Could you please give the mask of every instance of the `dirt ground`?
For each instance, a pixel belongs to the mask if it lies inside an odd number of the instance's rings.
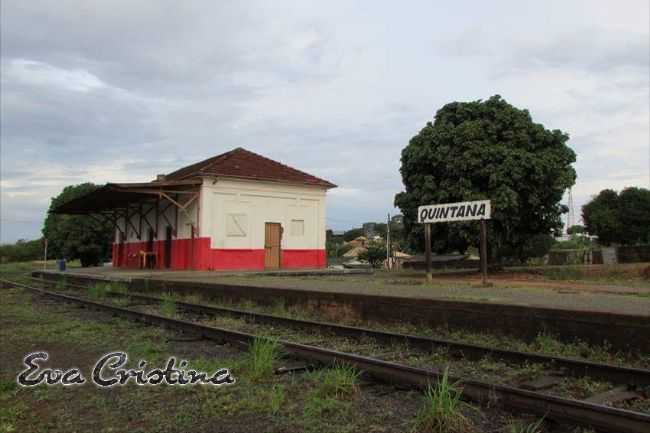
[[[189,281],[311,290],[393,296],[456,300],[603,312],[650,316],[650,280],[645,279],[643,272],[649,264],[634,264],[630,265],[611,265],[515,268],[489,275],[489,287],[482,286],[478,273],[437,271],[432,283],[426,283],[422,272],[404,271],[397,272],[377,271],[370,275],[316,275],[278,276],[261,273],[234,273],[175,271],[149,271],[106,268],[80,269],[73,272],[124,278],[151,278],[185,282]]]
[[[412,430],[415,417],[421,404],[421,394],[374,384],[360,385],[359,390],[349,397],[313,397],[320,385],[319,372],[251,379],[247,365],[247,355],[230,347],[192,339],[155,328],[123,321],[104,314],[43,300],[14,289],[1,289],[0,313],[0,432],[235,432],[403,432]],[[134,384],[106,389],[90,384],[92,366],[103,354],[117,350],[127,351],[133,368],[141,358],[150,366],[163,367],[169,355],[188,360],[190,366],[202,371],[215,371],[219,368],[230,368],[238,383],[225,387],[214,387],[205,385],[185,386],[139,386]],[[16,377],[25,367],[22,363],[24,355],[35,351],[47,351],[51,357],[41,366],[65,369],[79,367],[88,382],[82,385],[66,387],[40,385],[29,389],[16,385]],[[472,414],[484,425],[493,426],[492,417],[473,410]],[[277,366],[292,362],[280,360]]]
[[[349,394],[328,394],[326,375],[329,369],[318,369],[312,372],[254,377],[250,365],[250,355],[234,348],[115,318],[110,315],[44,299],[17,289],[3,288],[0,294],[0,433],[23,432],[243,432],[277,433],[314,432],[351,433],[418,432],[416,420],[424,402],[422,393],[399,389],[359,379]],[[92,366],[104,353],[126,351],[130,359],[128,367],[135,368],[142,359],[150,367],[163,367],[170,356],[190,361],[188,368],[209,372],[228,367],[238,382],[227,387],[195,386],[139,386],[132,383],[107,389],[96,386],[89,380],[83,385],[64,387],[60,385],[27,387],[17,386],[16,377],[24,369],[23,358],[34,351],[47,351],[50,357],[40,368],[80,369],[85,378],[90,379]],[[518,431],[539,423],[539,418],[518,414],[511,414],[492,408],[479,408],[463,403],[461,409],[471,428],[463,431],[501,433]],[[587,433],[591,430],[545,423],[535,433]],[[274,368],[294,365],[300,361],[280,358],[272,364]]]

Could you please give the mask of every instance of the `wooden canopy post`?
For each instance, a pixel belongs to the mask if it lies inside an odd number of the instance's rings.
[[[424,224],[425,244],[425,252],[426,272],[426,276],[427,282],[432,282],[431,255],[431,224],[429,223]]]
[[[159,225],[160,198],[161,197],[157,195],[155,207],[156,205],[155,222],[155,233],[156,239],[158,239]]]

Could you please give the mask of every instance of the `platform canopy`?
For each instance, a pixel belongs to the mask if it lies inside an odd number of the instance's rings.
[[[89,193],[66,202],[50,212],[58,214],[87,215],[102,222],[110,222],[123,234],[126,230],[126,224],[131,225],[138,237],[142,237],[143,223],[153,229],[156,236],[159,217],[167,220],[165,211],[173,205],[183,212],[187,212],[188,206],[198,199],[201,179],[187,179],[189,180],[157,181],[142,183],[109,183]],[[131,222],[132,217],[138,217],[139,224],[135,225]],[[121,218],[124,222],[124,227],[120,227],[118,223]],[[170,221],[166,222],[176,229],[175,224]],[[149,216],[153,213],[154,220],[150,221]]]

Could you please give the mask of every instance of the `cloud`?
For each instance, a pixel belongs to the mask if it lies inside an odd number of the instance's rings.
[[[424,2],[404,8],[380,1],[371,8],[356,3],[180,2],[161,6],[160,1],[100,1],[48,0],[41,2],[1,2],[1,182],[0,242],[37,236],[50,199],[69,183],[144,180],[241,145],[339,184],[329,197],[328,224],[340,230],[366,221],[384,219],[402,185],[399,170],[401,150],[443,104],[451,101],[484,99],[497,93],[517,106],[528,108],[537,122],[569,132],[578,155],[576,203],[602,186],[647,182],[648,111],[648,2],[623,2],[613,10],[608,2],[525,4],[506,0],[488,6],[471,2],[446,5]]]
[[[19,59],[12,59],[3,69],[2,74],[8,81],[12,81],[18,84],[23,84],[44,87],[62,88],[62,89],[81,92],[86,92],[104,87],[106,85],[95,76],[84,70],[68,70],[57,68],[42,62]]]
[[[648,56],[650,49],[650,39],[648,33],[625,33],[611,32],[597,28],[582,28],[573,32],[559,35],[551,40],[539,42],[523,44],[514,51],[510,60],[511,74],[521,70],[544,68],[558,68],[565,69],[569,68],[597,73],[603,73],[615,70],[648,75],[650,67]]]

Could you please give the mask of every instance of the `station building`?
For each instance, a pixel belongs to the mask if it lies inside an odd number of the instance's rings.
[[[326,266],[326,193],[334,184],[244,149],[238,148],[185,167],[146,183],[110,183],[88,194],[68,202],[56,209],[55,213],[82,214],[112,222],[115,232],[112,254],[113,267],[140,267],[207,270],[255,270],[289,268],[322,268]]]

